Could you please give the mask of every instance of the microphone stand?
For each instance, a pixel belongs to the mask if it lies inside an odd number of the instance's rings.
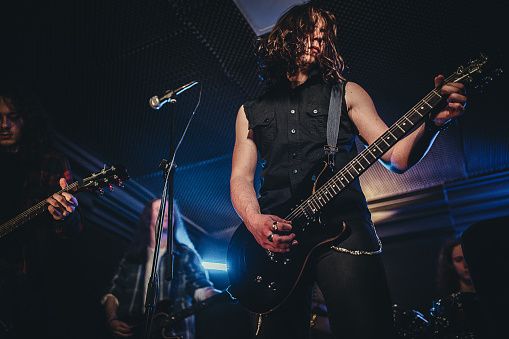
[[[170,145],[170,162],[164,158],[159,165],[159,169],[163,171],[165,182],[161,199],[161,203],[156,224],[156,235],[154,255],[152,262],[152,267],[150,279],[148,285],[145,306],[146,322],[144,338],[149,339],[151,335],[151,330],[155,311],[155,307],[159,293],[158,288],[157,274],[159,261],[160,244],[164,226],[164,218],[167,200],[169,209],[168,214],[167,244],[166,267],[166,275],[165,279],[170,282],[173,278],[174,257],[173,244],[174,234],[173,211],[173,190],[174,174],[176,166],[173,164],[175,148],[174,142],[175,128],[175,112],[176,94],[174,94],[169,101],[170,105],[171,132]]]

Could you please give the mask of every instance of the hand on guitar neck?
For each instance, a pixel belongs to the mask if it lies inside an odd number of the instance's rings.
[[[48,210],[55,220],[62,220],[74,212],[75,208],[78,206],[78,202],[76,198],[71,194],[67,192],[61,191],[54,194],[45,201],[48,203]],[[59,183],[62,190],[65,190],[68,186],[65,178],[60,178]]]
[[[78,206],[78,202],[74,195],[68,192],[94,191],[98,190],[102,193],[103,187],[109,187],[112,191],[114,183],[122,187],[122,182],[130,178],[125,167],[119,164],[92,174],[91,176],[74,182],[68,186],[65,179],[61,178],[59,183],[62,190],[53,194],[53,195],[35,205],[13,218],[5,222],[0,225],[0,238],[6,235],[41,214],[48,210],[55,220],[60,220],[64,219],[74,212],[75,208]]]

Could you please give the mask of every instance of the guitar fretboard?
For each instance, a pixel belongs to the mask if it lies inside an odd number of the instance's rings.
[[[102,187],[109,186],[112,191],[114,182],[121,186],[122,180],[128,180],[129,176],[126,169],[123,165],[119,164],[115,166],[112,166],[108,169],[104,168],[99,173],[94,173],[89,177],[74,182],[65,188],[56,193],[59,194],[70,191],[74,192],[100,190],[102,195]],[[8,221],[0,225],[0,238],[5,235],[11,232],[17,228],[45,211],[48,205],[46,199],[35,205]]]
[[[315,214],[333,198],[359,177],[362,173],[379,159],[398,141],[408,134],[417,124],[425,118],[430,111],[438,106],[441,102],[443,98],[440,92],[442,85],[452,82],[473,85],[476,78],[490,70],[485,68],[488,61],[488,57],[482,54],[479,59],[474,61],[470,61],[468,66],[461,66],[439,86],[433,90],[423,99],[391,126],[387,131],[353,159],[323,185],[312,195],[290,213],[285,219],[288,220],[293,220],[303,216],[309,219]],[[496,69],[495,74],[503,73],[501,69]],[[486,81],[490,81],[490,77],[485,77],[481,82]]]
[[[31,220],[45,211],[48,204],[45,199],[37,204],[26,210],[20,214],[6,222],[0,225],[0,237],[4,236],[4,235],[9,233],[15,229],[19,226]],[[59,191],[58,194],[74,190],[78,185],[79,182],[75,182],[65,188]]]
[[[405,136],[437,106],[443,99],[439,88],[433,90],[423,99],[411,109],[389,128],[386,132],[360,153],[316,191],[316,192],[290,213],[286,218],[288,220],[293,220],[301,216],[310,218],[351,183],[357,179],[364,171],[372,165],[386,153],[394,144]],[[458,75],[454,74],[444,81],[446,83],[459,80]]]

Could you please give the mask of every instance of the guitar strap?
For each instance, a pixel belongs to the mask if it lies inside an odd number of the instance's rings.
[[[342,106],[344,87],[344,82],[337,82],[332,88],[328,114],[327,127],[327,145],[323,147],[328,157],[328,163],[331,168],[335,167],[334,158],[335,154],[338,152],[337,143],[340,125],[340,121]]]
[[[334,155],[338,152],[337,143],[339,132],[344,88],[345,84],[341,82],[337,82],[332,88],[329,109],[327,125],[327,145],[324,147],[325,151],[328,156],[328,162],[332,169],[334,169]],[[332,249],[341,252],[348,253],[352,255],[374,255],[382,253],[382,244],[377,234],[372,221],[370,223],[378,242],[379,249],[375,251],[351,250],[333,245]]]

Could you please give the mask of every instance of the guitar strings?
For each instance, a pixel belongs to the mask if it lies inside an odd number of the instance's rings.
[[[22,221],[31,215],[35,213],[32,217],[25,221],[26,222],[30,220],[44,211],[44,209],[48,204],[46,199],[42,201],[26,210],[15,217],[4,223],[0,227],[0,237],[10,232],[19,226],[21,226],[17,224]],[[74,188],[78,185],[78,180],[70,185],[63,189],[55,193],[60,194],[66,192]]]
[[[286,218],[288,220],[293,220],[299,217],[308,215],[305,210],[305,206],[309,207],[313,215],[331,199],[338,194],[351,183],[346,176],[347,172],[354,180],[356,177],[350,173],[352,169],[360,175],[371,165],[365,156],[369,153],[374,157],[373,163],[389,150],[394,144],[409,132],[411,128],[403,133],[399,138],[394,135],[398,129],[402,129],[401,125],[406,124],[405,120],[409,121],[413,128],[417,122],[423,118],[442,98],[438,90],[441,86],[434,89],[430,92],[417,104],[394,124],[380,137],[371,145],[361,152],[341,170],[317,190],[316,193],[309,197],[290,213]],[[460,80],[462,77],[456,78],[456,72],[443,81],[447,83]],[[423,107],[422,102],[424,102],[431,107],[421,114],[418,108]],[[419,117],[415,122],[409,119],[409,115],[414,112],[418,113]],[[392,144],[388,144],[385,140],[385,136],[389,134],[393,137]],[[439,98],[438,102],[433,104],[433,106],[429,105],[428,101],[434,97]],[[360,162],[361,157],[368,161],[368,167],[363,167]],[[377,156],[369,149],[377,147],[381,154]],[[387,144],[387,148],[384,152],[379,146],[383,146],[382,141]],[[342,179],[346,179],[347,183],[341,183],[342,188],[338,185]],[[362,168],[357,170],[353,164],[356,163]],[[327,192],[331,196],[329,200],[327,197]],[[338,193],[333,189],[337,187]],[[331,189],[335,194],[330,193]]]

